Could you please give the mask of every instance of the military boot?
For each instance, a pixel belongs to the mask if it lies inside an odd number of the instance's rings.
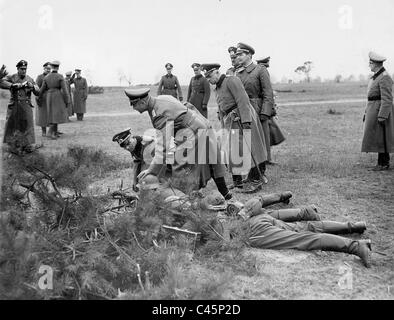
[[[356,255],[360,257],[365,267],[370,268],[371,266],[371,248],[372,250],[371,240],[367,239],[368,240],[363,240],[353,241],[350,245],[348,249],[350,254],[352,254]]]
[[[366,223],[364,222],[353,223],[349,222],[345,223],[333,221],[323,221],[322,226],[322,232],[327,233],[339,235],[342,234],[346,234],[357,233],[362,234],[366,229]]]
[[[365,232],[367,228],[367,225],[365,221],[361,221],[363,222],[349,223],[350,230],[351,228],[351,233],[357,233],[361,234]]]
[[[292,193],[288,191],[289,192],[280,193],[276,193],[272,194],[264,195],[261,196],[262,207],[264,208],[274,204],[281,203],[289,204],[290,200],[291,196],[292,198]]]
[[[274,218],[288,222],[307,221],[320,221],[321,219],[319,215],[318,216],[316,207],[312,206],[306,206],[308,207],[298,208],[286,209],[282,209],[274,211],[275,213],[276,214],[271,214]]]

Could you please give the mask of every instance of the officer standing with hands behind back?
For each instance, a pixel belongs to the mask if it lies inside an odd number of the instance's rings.
[[[392,88],[393,86],[393,80],[383,66],[383,62],[386,61],[386,58],[374,52],[369,52],[369,67],[374,74],[370,80],[367,93],[368,101],[364,117],[365,124],[364,129],[364,135],[362,143],[362,152],[374,152],[378,153],[378,164],[371,170],[376,171],[381,171],[388,170],[390,166],[390,153],[394,152],[394,112]]]
[[[183,101],[183,97],[181,87],[179,83],[178,78],[174,75],[172,73],[173,66],[170,62],[165,65],[166,71],[167,69],[167,74],[163,76],[162,77],[159,83],[157,95],[159,96],[162,95],[170,95],[177,99],[179,99],[179,101]]]

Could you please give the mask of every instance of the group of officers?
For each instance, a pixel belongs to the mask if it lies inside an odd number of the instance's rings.
[[[173,65],[166,64],[167,74],[160,80],[157,97],[150,96],[150,88],[124,90],[131,105],[139,113],[148,113],[153,127],[163,133],[157,137],[154,155],[147,168],[139,173],[137,179],[142,186],[152,180],[159,190],[168,177],[178,177],[183,180],[193,182],[196,189],[203,188],[212,177],[218,190],[225,200],[234,199],[230,190],[253,193],[269,181],[265,174],[267,164],[272,164],[270,153],[271,139],[281,142],[285,139],[273,119],[276,114],[274,97],[268,70],[269,58],[253,62],[254,48],[244,43],[240,43],[235,47],[228,48],[232,66],[226,73],[220,72],[220,64],[192,64],[195,75],[191,80],[188,91],[187,101],[183,103],[182,91],[177,78],[172,73]],[[44,73],[35,81],[26,74],[27,62],[23,60],[17,64],[18,73],[9,76],[4,65],[0,70],[0,88],[11,90],[11,98],[7,113],[4,142],[15,137],[15,132],[20,132],[28,140],[23,146],[28,150],[34,143],[34,131],[31,94],[37,95],[37,105],[36,124],[42,128],[42,133],[55,140],[59,133],[56,125],[67,122],[67,118],[75,112],[81,121],[86,110],[87,85],[78,69],[74,75],[67,73],[65,78],[58,73],[60,63],[56,61],[44,64]],[[249,240],[253,246],[272,249],[327,250],[345,252],[358,255],[366,266],[370,266],[371,241],[352,240],[330,235],[330,233],[362,233],[367,229],[364,222],[357,223],[313,222],[300,226],[279,222],[282,218],[286,221],[321,220],[313,212],[304,216],[298,211],[283,218],[284,212],[277,212],[274,216],[261,211],[262,201],[252,202],[240,213],[248,222],[252,232]],[[385,58],[371,51],[369,55],[371,72],[375,73],[370,80],[368,88],[368,102],[364,118],[365,125],[362,152],[378,152],[378,163],[372,170],[379,171],[389,170],[390,153],[394,152],[394,109],[392,91],[393,81],[383,66]],[[201,132],[212,130],[208,117],[208,104],[211,90],[209,83],[215,87],[218,115],[224,134],[221,138],[211,134],[201,135]],[[243,150],[243,158],[250,162],[246,167],[232,159],[232,150]],[[167,132],[172,132],[175,146],[172,150],[176,162],[167,162],[170,146],[170,139],[166,139]],[[233,183],[228,186],[225,180],[226,171],[231,172]],[[184,158],[185,152],[193,157],[192,161],[177,161]],[[71,96],[71,83],[75,85],[74,100]],[[269,130],[276,126],[276,136]],[[223,153],[228,156],[228,161],[222,159]],[[277,201],[283,201],[281,195]]]
[[[252,47],[243,43],[238,43],[237,47],[228,48],[233,66],[225,73],[220,72],[220,64],[192,64],[195,74],[190,83],[186,103],[181,103],[183,99],[178,80],[172,73],[172,64],[166,64],[167,74],[160,80],[157,98],[149,95],[150,89],[127,89],[125,92],[133,109],[140,113],[146,112],[150,117],[153,127],[161,132],[157,141],[153,159],[146,169],[140,172],[138,176],[139,184],[150,190],[174,190],[172,186],[166,188],[167,178],[177,176],[182,179],[196,182],[196,189],[203,188],[212,177],[224,200],[234,199],[230,189],[236,189],[254,192],[259,190],[253,186],[260,186],[268,181],[265,176],[266,164],[270,163],[269,153],[270,141],[269,122],[275,114],[275,107],[272,88],[267,68],[268,58],[255,64],[252,60],[255,51]],[[366,267],[371,267],[371,240],[352,240],[336,235],[344,233],[363,233],[367,228],[366,223],[310,222],[292,225],[285,222],[320,220],[311,209],[305,217],[299,212],[267,212],[261,209],[263,201],[252,199],[240,213],[248,225],[250,232],[249,243],[257,248],[278,249],[323,250],[345,252],[359,256]],[[371,71],[374,73],[368,85],[368,102],[364,118],[365,124],[362,152],[378,152],[378,164],[371,170],[380,171],[389,170],[390,153],[394,151],[394,109],[392,91],[393,81],[383,66],[385,58],[371,51],[369,55]],[[210,130],[211,126],[208,120],[207,106],[209,99],[210,89],[207,83],[214,84],[220,124],[227,134],[223,139],[210,135],[202,135],[201,131]],[[230,160],[225,166],[221,158],[222,153],[214,149],[225,149],[226,153],[231,155],[231,149],[242,150],[245,143],[249,143],[247,150],[250,156],[251,166],[245,171]],[[183,159],[177,153],[185,155],[185,150],[194,156],[194,161],[176,161],[171,163],[170,172],[166,159],[170,146],[168,139],[164,138],[168,130],[175,136],[175,159]],[[224,178],[227,169],[232,175],[233,184],[228,187]],[[208,155],[213,149],[216,156],[214,160]],[[203,150],[199,149],[199,145],[207,146]],[[248,133],[251,140],[244,139]],[[129,151],[136,151],[133,145]],[[216,140],[222,141],[218,147]]]
[[[236,129],[240,132],[246,129],[252,129],[250,145],[247,151],[251,153],[253,168],[245,179],[233,169],[233,187],[250,191],[258,189],[259,185],[267,183],[266,170],[266,165],[273,165],[271,154],[271,146],[280,144],[286,139],[274,119],[276,115],[276,105],[274,99],[274,95],[268,70],[270,57],[257,60],[255,64],[252,59],[255,52],[253,47],[244,43],[238,43],[238,45],[228,48],[232,66],[225,74],[217,73],[221,65],[193,63],[191,67],[195,75],[190,82],[187,93],[187,102],[193,105],[203,117],[208,118],[208,104],[211,92],[210,83],[216,86],[216,90],[218,106],[218,117],[223,128]],[[160,79],[157,95],[170,95],[182,102],[183,98],[178,79],[172,73],[173,65],[169,63],[165,65],[168,73]],[[230,136],[230,141],[226,141],[228,149],[234,146],[235,141]]]
[[[76,114],[79,121],[83,120],[84,113],[86,113],[86,100],[88,96],[88,87],[86,79],[82,77],[80,69],[75,69],[75,73],[70,72],[66,72],[65,77],[59,73],[60,61],[45,62],[43,66],[43,73],[38,76],[35,82],[27,73],[28,61],[22,60],[16,64],[17,73],[9,75],[4,64],[0,71],[0,88],[9,90],[11,95],[7,110],[4,137],[3,142],[9,144],[15,152],[22,153],[26,152],[29,153],[43,145],[35,143],[33,112],[33,106],[30,95],[35,94],[37,104],[35,120],[35,125],[41,127],[43,137],[55,140],[62,134],[58,129],[58,125],[69,122],[69,117]],[[75,85],[73,91],[71,85]]]

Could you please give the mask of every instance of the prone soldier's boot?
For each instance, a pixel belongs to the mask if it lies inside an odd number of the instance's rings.
[[[350,245],[348,249],[350,254],[352,254],[356,255],[360,257],[365,267],[370,268],[371,266],[371,248],[372,248],[371,244],[371,240],[367,239],[368,240],[363,240],[353,241]]]
[[[351,222],[344,223],[332,221],[323,221],[322,224],[322,232],[327,233],[339,235],[342,234],[346,234],[357,233],[362,234],[366,229],[366,223],[364,222],[351,223]]]
[[[281,209],[273,211],[273,212],[269,214],[276,219],[278,219],[286,222],[307,221],[320,221],[321,219],[319,215],[317,213],[317,208],[314,206],[306,206],[308,207],[289,209]]]
[[[289,204],[290,200],[291,196],[292,198],[292,193],[289,191],[282,193],[276,193],[264,195],[261,196],[262,208],[264,208],[274,204],[281,203]]]

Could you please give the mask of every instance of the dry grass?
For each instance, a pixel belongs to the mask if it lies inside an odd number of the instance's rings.
[[[367,171],[376,161],[376,154],[360,154],[364,103],[347,104],[296,106],[282,106],[279,111],[279,124],[286,134],[287,141],[273,150],[273,159],[281,165],[268,168],[267,174],[270,180],[263,192],[292,191],[294,195],[293,206],[316,203],[325,219],[367,221],[369,228],[363,238],[372,238],[374,249],[386,255],[373,253],[374,263],[372,269],[365,269],[357,257],[336,253],[281,251],[250,249],[250,254],[256,257],[254,273],[237,273],[230,289],[225,296],[231,299],[376,299],[394,299],[394,170],[378,173]],[[112,135],[130,126],[137,134],[150,127],[149,117],[131,112],[126,116],[98,117],[87,114],[85,122],[77,122],[74,117],[71,123],[61,125],[60,130],[65,133],[61,139],[54,141],[44,140],[45,147],[41,152],[63,152],[68,144],[80,144],[101,148],[121,160],[128,161],[129,155],[111,141]],[[357,84],[285,85],[281,89],[290,89],[294,92],[279,94],[279,102],[362,98],[366,96],[364,84]],[[126,98],[120,89],[111,89],[104,94],[88,97],[88,112],[127,113],[131,110]],[[103,189],[119,187],[120,179],[124,179],[124,186],[131,185],[132,173],[130,169],[115,171],[95,184],[94,188]],[[339,267],[347,265],[351,267],[353,274],[353,290],[339,288],[338,283],[341,276]],[[209,106],[209,116],[214,127],[218,128],[215,103],[212,97]],[[220,265],[210,264],[210,272],[220,272]],[[7,102],[0,100],[2,116]],[[235,195],[241,201],[251,196]],[[339,114],[329,114],[328,109],[335,109]],[[42,140],[36,128],[37,141]],[[214,188],[210,183],[208,190]]]

